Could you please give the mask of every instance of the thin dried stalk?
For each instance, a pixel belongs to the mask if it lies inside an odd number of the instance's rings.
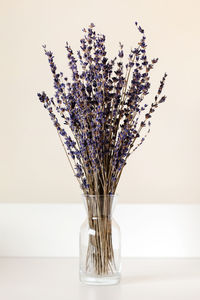
[[[113,246],[112,237],[112,223],[111,214],[112,204],[109,196],[102,197],[98,196],[92,200],[87,196],[88,214],[88,218],[89,228],[93,231],[94,235],[89,236],[88,246],[86,260],[86,271],[91,272],[97,275],[108,275],[113,273],[116,269],[115,262]]]

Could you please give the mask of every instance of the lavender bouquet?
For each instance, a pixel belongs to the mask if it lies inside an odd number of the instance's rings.
[[[39,99],[47,110],[55,127],[74,174],[85,196],[88,213],[88,221],[91,228],[95,229],[96,234],[89,239],[87,250],[87,267],[92,260],[93,270],[98,275],[107,274],[113,271],[115,263],[112,241],[112,226],[110,218],[105,218],[111,214],[112,203],[123,169],[127,162],[128,157],[143,143],[150,130],[150,118],[159,105],[165,101],[166,97],[161,95],[167,74],[164,74],[154,100],[151,104],[144,103],[145,96],[149,94],[150,84],[150,73],[159,58],[148,61],[146,51],[146,38],[143,29],[135,22],[136,26],[141,34],[141,38],[136,48],[132,49],[124,65],[123,61],[124,53],[123,45],[119,42],[119,51],[117,56],[112,59],[108,59],[105,44],[105,35],[95,33],[95,26],[92,22],[87,29],[83,28],[84,36],[80,41],[81,45],[76,57],[67,41],[66,49],[69,66],[72,72],[72,80],[70,81],[64,76],[62,72],[58,72],[52,52],[47,50],[45,44],[43,47],[48,59],[53,76],[55,92],[54,97],[49,98],[45,92],[38,93]],[[94,219],[94,214],[99,217]],[[91,199],[91,195],[96,196]]]

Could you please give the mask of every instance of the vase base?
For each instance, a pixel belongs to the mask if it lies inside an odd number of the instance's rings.
[[[120,280],[120,275],[119,273],[112,276],[91,276],[81,273],[80,274],[80,279],[81,283],[88,285],[114,285],[119,284]]]

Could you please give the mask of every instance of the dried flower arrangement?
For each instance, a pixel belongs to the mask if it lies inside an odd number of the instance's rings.
[[[161,96],[167,74],[165,73],[161,81],[156,95],[151,105],[144,103],[145,96],[149,94],[150,84],[150,73],[159,58],[148,61],[146,51],[146,38],[143,29],[135,22],[138,29],[142,36],[137,47],[131,50],[125,66],[123,62],[124,52],[123,46],[120,42],[118,55],[111,60],[106,57],[105,35],[97,34],[94,29],[95,25],[91,23],[87,29],[83,28],[84,36],[81,40],[81,48],[76,57],[67,41],[66,46],[69,67],[72,72],[72,82],[69,82],[62,72],[58,72],[54,60],[53,52],[47,50],[45,44],[43,47],[49,62],[54,81],[55,97],[49,98],[45,92],[38,93],[39,99],[47,110],[56,129],[72,169],[86,198],[90,227],[95,229],[97,233],[95,239],[96,251],[94,251],[94,241],[90,241],[88,247],[88,260],[93,250],[93,264],[97,275],[110,273],[114,264],[114,256],[112,246],[112,238],[111,221],[103,216],[111,214],[112,196],[115,192],[128,157],[143,143],[150,130],[150,119],[158,106],[165,101],[166,96]],[[95,201],[89,201],[89,195],[96,195]],[[95,212],[99,217],[96,221],[91,217]],[[70,135],[66,128],[71,128]]]

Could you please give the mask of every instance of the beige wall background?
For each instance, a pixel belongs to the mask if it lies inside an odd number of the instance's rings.
[[[65,50],[65,41],[69,42],[74,50],[78,50],[83,28],[91,22],[96,23],[96,31],[104,33],[107,39],[107,50],[110,57],[117,54],[119,41],[123,42],[127,50],[136,45],[140,36],[133,23],[137,20],[146,31],[149,57],[159,57],[159,62],[153,71],[151,79],[152,89],[148,99],[152,100],[162,75],[166,71],[168,76],[165,88],[167,100],[153,116],[151,132],[146,141],[129,159],[118,187],[119,202],[154,202],[165,203],[200,202],[199,169],[200,165],[199,116],[200,107],[199,84],[200,23],[199,14],[200,5],[198,1],[170,0],[166,1],[150,0],[132,1],[128,0],[120,1],[93,0],[77,1],[59,0],[55,1],[33,0],[4,1],[0,0],[1,58],[0,62],[1,104],[0,130],[1,134],[0,161],[0,202],[81,202],[81,192],[69,166],[56,132],[47,113],[39,102],[36,93],[44,90],[53,97],[53,83],[47,59],[43,52],[42,44],[47,44],[47,48],[53,51],[58,68],[69,76]]]

